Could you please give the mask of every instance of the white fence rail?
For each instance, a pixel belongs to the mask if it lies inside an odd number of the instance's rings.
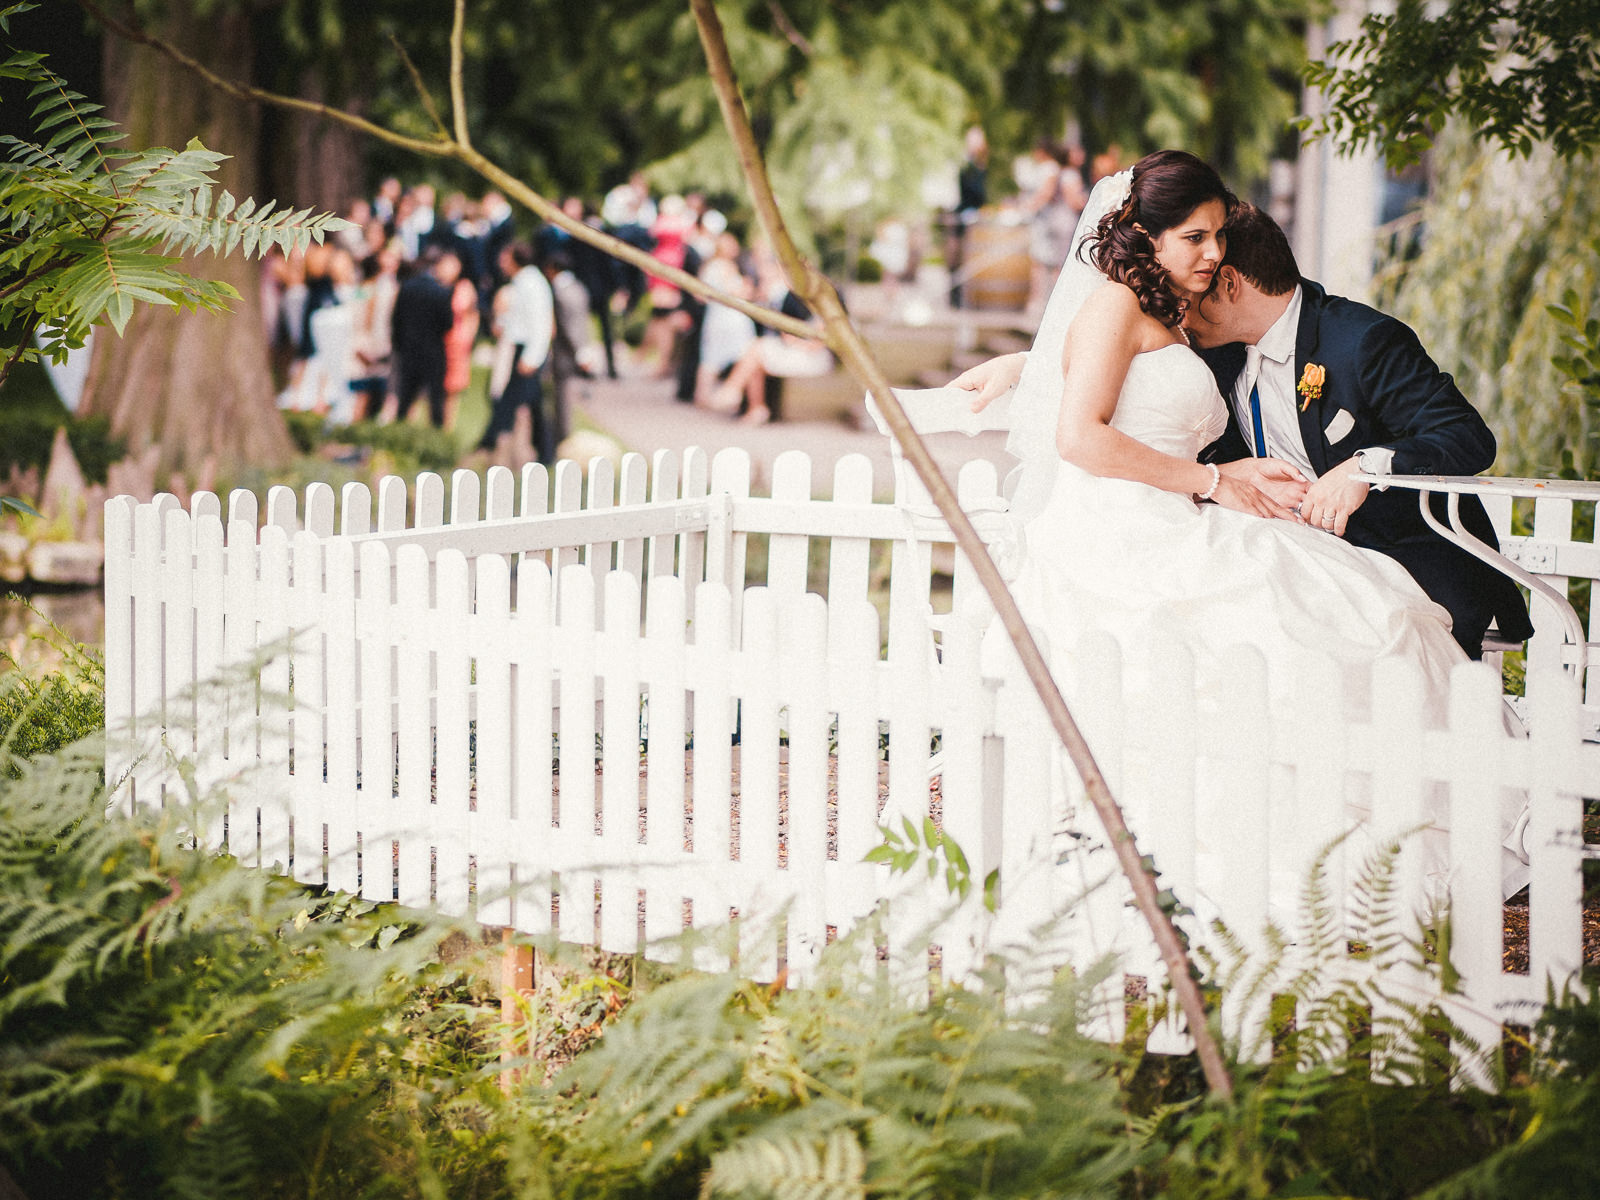
[[[776,463],[770,497],[752,497],[746,457],[690,453],[591,465],[586,490],[575,464],[452,476],[448,503],[442,478],[364,486],[272,491],[261,527],[249,493],[234,493],[225,524],[217,497],[107,504],[107,673],[109,768],[129,805],[158,806],[179,783],[174,758],[190,759],[202,785],[224,784],[230,803],[207,842],[301,879],[621,951],[656,948],[686,928],[724,927],[738,913],[737,967],[759,978],[804,977],[822,946],[889,898],[889,949],[910,945],[934,917],[939,971],[959,978],[995,943],[1021,941],[1112,865],[1087,811],[1063,812],[1047,731],[1024,683],[985,678],[978,659],[988,609],[948,536],[873,498],[866,460],[841,460],[824,500],[813,498],[809,459],[795,451]],[[1245,656],[1227,726],[1196,708],[1187,652],[1173,645],[1158,694],[1125,696],[1118,721],[1086,731],[1142,843],[1181,898],[1253,939],[1268,915],[1291,915],[1308,863],[1370,803],[1374,834],[1397,834],[1449,813],[1445,864],[1464,994],[1458,1013],[1486,1034],[1581,965],[1582,806],[1600,794],[1600,745],[1584,742],[1582,698],[1556,664],[1533,671],[1531,737],[1505,736],[1497,677],[1481,664],[1457,671],[1447,729],[1353,725],[1319,699],[1338,692],[1310,672],[1295,713],[1268,711],[1265,662]],[[941,882],[909,890],[864,859],[884,822],[929,814],[933,738],[937,735],[941,823],[967,854],[976,885],[966,903],[950,907]],[[1525,791],[1534,813],[1529,974],[1502,971],[1498,815],[1502,789]],[[1077,905],[1061,930],[1071,953],[1112,952],[1159,991],[1160,965],[1114,877]],[[213,702],[201,685],[219,671],[271,652],[254,693]],[[1401,893],[1420,906],[1429,886],[1428,839],[1410,838],[1400,860]],[[978,462],[962,473],[961,499],[973,509],[1000,509],[993,468]],[[951,574],[952,611],[936,649],[930,618],[935,564]],[[1124,686],[1118,647],[1091,643],[1106,689]],[[1421,679],[1395,669],[1373,684],[1392,693],[1420,693]],[[1330,860],[1337,889],[1354,877],[1355,840]],[[1229,837],[1207,839],[1223,779]],[[699,966],[724,966],[728,947],[708,941],[695,950]],[[1118,990],[1106,1006],[1106,1033],[1116,1036],[1125,1015]],[[980,881],[999,869],[999,905],[986,911]],[[765,580],[745,586],[765,541]],[[877,604],[887,561],[887,639]],[[1157,1045],[1181,1046],[1181,1031],[1162,1030]]]

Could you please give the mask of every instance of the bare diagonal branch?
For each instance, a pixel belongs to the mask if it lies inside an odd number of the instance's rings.
[[[235,98],[303,112],[339,123],[393,146],[424,156],[458,161],[545,221],[579,239],[701,298],[727,306],[772,329],[814,341],[820,336],[816,327],[706,284],[694,275],[573,218],[515,176],[474,149],[455,140],[441,122],[438,138],[422,139],[399,134],[358,115],[325,104],[285,95],[225,78],[159,37],[108,16],[94,0],[78,0],[79,4],[117,36],[162,53],[216,89]]]
[[[465,0],[455,0],[453,19],[450,42],[450,82],[452,109],[456,142],[464,149],[471,149],[471,143],[464,96],[463,65],[464,17]]]
[[[788,234],[746,113],[714,0],[690,0],[727,128],[731,133],[764,230],[790,274],[792,286],[823,321],[828,346],[868,385],[907,460],[912,464],[988,594],[1061,741],[1072,760],[1134,894],[1135,902],[1148,924],[1184,1012],[1211,1092],[1223,1098],[1232,1097],[1232,1082],[1210,1025],[1183,941],[1169,915],[1161,907],[1155,875],[1142,860],[1130,829],[988,550],[861,339],[828,280],[803,260]]]

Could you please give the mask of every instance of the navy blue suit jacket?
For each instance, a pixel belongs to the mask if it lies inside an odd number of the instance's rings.
[[[1393,448],[1393,474],[1472,476],[1490,467],[1497,451],[1494,436],[1448,375],[1434,364],[1409,326],[1366,305],[1327,294],[1321,286],[1302,279],[1303,298],[1292,368],[1297,381],[1308,364],[1321,364],[1327,374],[1319,397],[1303,404],[1297,417],[1310,464],[1320,476],[1364,448]],[[1451,612],[1456,639],[1475,657],[1492,621],[1507,638],[1522,639],[1532,634],[1525,604],[1515,584],[1506,576],[1439,537],[1423,522],[1416,493],[1407,489],[1373,490],[1348,522],[1345,538],[1355,545],[1385,553],[1402,564],[1432,598]],[[1202,352],[1225,398],[1230,396],[1246,358],[1242,342]],[[1202,456],[1202,461],[1229,462],[1251,455],[1230,403],[1228,429]],[[1469,496],[1460,501],[1465,524],[1478,538],[1495,545],[1494,530],[1479,500]],[[1343,410],[1353,423],[1331,442],[1327,432]],[[1434,512],[1443,518],[1444,497],[1434,497]]]

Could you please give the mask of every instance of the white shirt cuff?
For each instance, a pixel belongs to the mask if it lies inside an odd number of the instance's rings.
[[[1357,464],[1364,473],[1374,475],[1389,475],[1393,473],[1392,466],[1395,449],[1388,447],[1372,447],[1356,451]],[[1377,490],[1382,491],[1387,489],[1388,484],[1378,483],[1371,485]]]

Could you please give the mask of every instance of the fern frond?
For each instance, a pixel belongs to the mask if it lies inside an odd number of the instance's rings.
[[[700,1193],[703,1200],[719,1196],[758,1196],[781,1200],[865,1200],[868,1191],[865,1181],[866,1158],[855,1130],[846,1127],[836,1128],[820,1143],[798,1136],[770,1138],[749,1137],[714,1155]]]

